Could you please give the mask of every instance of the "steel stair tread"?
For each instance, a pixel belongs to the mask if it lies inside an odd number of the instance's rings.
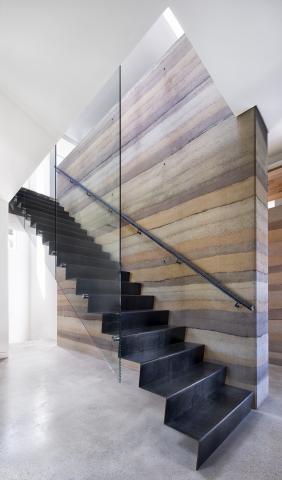
[[[121,357],[125,359],[127,360],[142,364],[158,359],[167,357],[174,354],[194,348],[196,344],[188,342],[177,342],[179,343],[168,344],[161,348],[142,351],[138,351]]]
[[[156,326],[146,326],[134,328],[126,329],[122,329],[121,334],[121,339],[124,338],[129,337],[132,335],[144,335],[147,333],[162,331],[169,328],[167,325],[158,325]]]
[[[188,388],[203,380],[212,375],[224,369],[221,365],[210,363],[203,362],[198,364],[191,366],[188,370],[184,375],[175,376],[174,378],[161,379],[148,384],[142,385],[142,388],[156,394],[167,398],[181,391],[186,388]],[[190,351],[199,344],[194,344],[190,344]]]
[[[222,386],[212,393],[212,394],[198,402],[195,406],[165,423],[168,424],[167,425],[185,434],[198,441],[203,440],[205,436],[212,432],[219,424],[228,418],[230,414],[246,400],[253,397],[253,393],[248,391],[227,385],[222,385]]]

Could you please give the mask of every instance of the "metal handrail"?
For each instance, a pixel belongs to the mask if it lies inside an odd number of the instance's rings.
[[[73,184],[84,190],[87,195],[95,199],[111,212],[116,213],[125,221],[134,227],[138,233],[143,234],[176,258],[177,263],[184,264],[187,266],[206,280],[235,301],[235,307],[239,308],[241,305],[252,311],[255,310],[255,306],[242,298],[220,282],[213,276],[206,272],[185,256],[177,251],[173,248],[136,222],[129,216],[121,212],[116,208],[111,205],[71,176],[60,168],[55,166],[56,171],[60,174],[63,174]]]

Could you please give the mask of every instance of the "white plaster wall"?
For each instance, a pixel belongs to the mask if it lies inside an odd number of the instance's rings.
[[[49,248],[43,245],[41,237],[32,234],[30,244],[30,332],[30,340],[56,340],[57,336],[57,286],[55,278],[55,257],[49,256]]]
[[[29,310],[29,239],[28,235],[19,223],[17,229],[10,227],[8,255],[9,287],[9,343],[20,343],[28,340],[30,331]]]
[[[50,196],[51,178],[51,172],[50,155],[47,155],[34,171],[25,183],[24,187],[42,194]]]
[[[55,277],[55,258],[48,255],[48,247],[43,245],[41,237],[36,236],[35,229],[29,227],[29,222],[24,223],[23,219],[11,214],[9,216],[9,229],[13,231],[13,235],[10,235],[9,246],[9,308],[10,312],[9,327],[9,343],[14,343],[25,342],[31,340],[56,340],[57,332],[57,289]]]
[[[5,358],[8,354],[8,344],[9,328],[8,305],[8,205],[6,201],[0,200],[0,358]]]

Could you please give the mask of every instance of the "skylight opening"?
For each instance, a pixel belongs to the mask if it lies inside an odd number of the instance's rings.
[[[170,8],[169,7],[164,11],[163,15],[167,22],[170,27],[176,36],[177,40],[178,39],[183,35],[184,35],[184,31],[182,27]]]

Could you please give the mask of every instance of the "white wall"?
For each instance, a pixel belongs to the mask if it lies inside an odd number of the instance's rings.
[[[7,202],[0,200],[0,358],[5,358],[8,354],[8,341],[9,329],[8,306],[8,206]]]
[[[9,246],[8,250],[9,280],[9,343],[18,343],[27,341],[29,338],[30,330],[29,299],[29,240],[28,234],[22,229],[20,224],[16,228],[12,228],[10,214],[9,219]]]
[[[57,285],[55,277],[55,257],[49,255],[49,248],[43,245],[41,237],[33,235],[31,236],[30,247],[30,322],[30,340],[56,340],[57,336]]]
[[[25,183],[24,187],[45,195],[50,195],[51,175],[51,162],[49,153],[38,166],[31,175]]]
[[[29,222],[25,222],[21,217],[9,214],[9,230],[13,232],[13,235],[9,235],[9,309],[10,313],[9,324],[9,343],[14,343],[23,342],[31,340],[56,340],[57,334],[57,286],[55,278],[55,257],[50,257],[48,253],[48,247],[43,245],[41,237],[35,235],[35,229],[29,227]]]

